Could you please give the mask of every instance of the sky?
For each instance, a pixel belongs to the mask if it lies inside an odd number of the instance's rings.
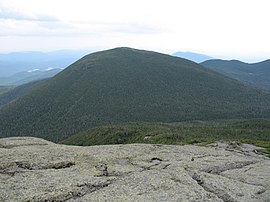
[[[258,61],[270,58],[270,28],[269,24],[270,16],[270,0],[135,0],[39,0],[0,0],[0,52],[29,51],[50,51],[68,49],[96,51],[118,47],[129,47],[156,51],[170,54],[179,51],[189,51],[207,54],[211,56],[227,59],[240,59],[248,61]]]

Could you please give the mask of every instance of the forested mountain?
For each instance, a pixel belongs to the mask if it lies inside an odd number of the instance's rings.
[[[236,80],[231,79],[188,60],[159,53],[128,48],[117,48],[110,50],[93,53],[82,58],[26,95],[13,101],[0,110],[0,125],[1,137],[29,135],[41,137],[56,141],[62,140],[78,132],[95,126],[131,122],[175,122],[185,120],[202,120],[236,118],[270,118],[270,94],[247,86]]]
[[[202,63],[201,64],[206,67],[219,72],[236,79],[246,83],[254,85],[254,86],[268,90],[270,90],[270,60],[262,61],[264,62],[254,63],[250,64],[235,60],[209,60]]]

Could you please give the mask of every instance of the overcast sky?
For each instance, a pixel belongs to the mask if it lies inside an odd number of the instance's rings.
[[[178,51],[190,51],[203,53],[213,56],[220,56],[239,59],[256,60],[270,58],[270,27],[269,23],[270,17],[270,0],[132,0],[15,0],[0,0],[0,52],[27,51],[47,51],[63,49],[84,49],[94,51],[123,46],[158,51],[166,53],[172,53]]]

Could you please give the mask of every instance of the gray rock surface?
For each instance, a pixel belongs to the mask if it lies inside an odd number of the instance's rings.
[[[84,147],[59,145],[37,138],[22,137],[18,138],[6,138],[0,139],[0,201],[119,201],[223,201],[228,202],[241,201],[245,202],[254,201],[270,201],[270,160],[253,152],[256,148],[254,146],[228,143],[217,143],[207,147],[203,147],[188,145],[183,146],[139,144],[98,146]]]

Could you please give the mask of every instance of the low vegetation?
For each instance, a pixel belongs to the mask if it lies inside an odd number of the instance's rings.
[[[139,143],[162,144],[194,144],[205,145],[217,141],[238,141],[244,143],[254,144],[265,148],[264,152],[270,156],[270,120],[265,120],[261,119],[259,120],[239,120],[213,121],[209,122],[199,121],[172,123],[132,123],[120,125],[114,125],[98,127],[91,129],[85,131],[72,136],[61,143],[65,144],[85,146],[94,145],[117,144]]]

